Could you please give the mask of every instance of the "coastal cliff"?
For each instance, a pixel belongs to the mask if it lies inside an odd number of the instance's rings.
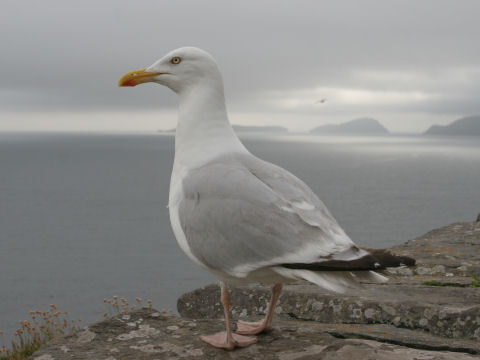
[[[211,285],[195,290],[180,297],[178,301],[179,316],[164,314],[155,310],[143,309],[124,315],[120,315],[89,326],[72,335],[55,339],[36,352],[30,359],[38,360],[81,359],[129,360],[156,359],[266,359],[293,360],[350,358],[355,359],[475,359],[480,358],[480,234],[480,222],[454,223],[390,249],[395,253],[413,256],[417,261],[416,267],[387,269],[386,273],[391,279],[385,284],[364,284],[354,292],[341,295],[328,292],[306,283],[288,284],[277,305],[273,331],[258,337],[258,342],[250,347],[229,352],[212,348],[201,341],[198,335],[223,330],[223,311],[220,304],[218,285]],[[264,314],[269,297],[268,287],[256,285],[234,289],[232,293],[232,319],[260,319]]]

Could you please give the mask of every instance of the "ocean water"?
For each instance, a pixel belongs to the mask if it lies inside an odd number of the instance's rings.
[[[173,161],[174,138],[168,135],[152,134],[88,134],[1,133],[0,140],[0,329],[5,331],[7,341],[17,326],[17,321],[26,319],[29,310],[46,309],[53,303],[70,312],[72,318],[82,317],[85,323],[100,320],[105,309],[103,299],[115,295],[124,296],[132,301],[137,296],[152,300],[156,309],[175,309],[177,297],[185,292],[214,281],[209,274],[197,268],[180,250],[170,228],[167,205],[170,174]],[[244,144],[257,156],[286,168],[305,181],[321,198],[353,240],[361,245],[372,247],[389,247],[451,222],[473,220],[480,211],[480,138],[370,137],[336,137],[254,134],[243,137]]]

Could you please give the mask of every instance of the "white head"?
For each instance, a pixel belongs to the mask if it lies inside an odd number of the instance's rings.
[[[122,76],[119,82],[119,86],[135,86],[142,83],[149,82],[154,82],[168,87],[178,94],[185,92],[199,85],[206,84],[211,84],[223,86],[220,72],[214,58],[208,53],[200,49],[193,47],[183,47],[172,51],[147,68],[132,71]]]

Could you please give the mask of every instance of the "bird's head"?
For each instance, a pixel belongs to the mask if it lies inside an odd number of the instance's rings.
[[[221,81],[221,76],[216,62],[210,54],[200,49],[193,47],[183,47],[170,52],[147,68],[132,71],[123,75],[119,81],[118,85],[122,87],[127,86],[134,86],[148,82],[154,82],[168,87],[177,93],[183,92],[199,84]]]

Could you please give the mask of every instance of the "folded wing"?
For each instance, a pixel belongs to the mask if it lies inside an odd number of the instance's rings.
[[[340,227],[324,205],[307,185],[284,169],[254,157],[245,155],[221,157],[188,173],[183,182],[183,196],[179,204],[179,219],[191,251],[202,263],[211,268],[221,270],[238,277],[246,276],[249,272],[264,267],[318,263],[325,261],[350,261],[369,254],[355,245]]]

